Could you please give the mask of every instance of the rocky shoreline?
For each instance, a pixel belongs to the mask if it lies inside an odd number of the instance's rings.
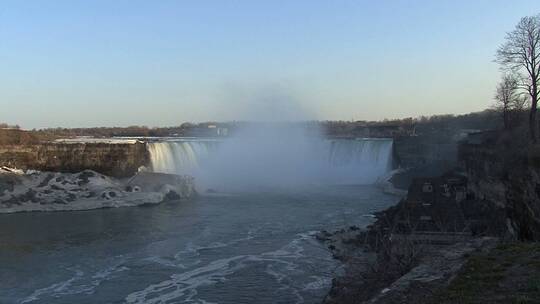
[[[407,195],[396,205],[375,215],[376,221],[364,231],[354,226],[334,232],[322,232],[317,236],[343,264],[343,270],[333,281],[332,288],[323,303],[538,303],[540,295],[536,262],[540,252],[537,245],[540,238],[540,157],[538,144],[529,144],[519,133],[507,132],[480,132],[470,135],[459,144],[457,168],[449,170],[448,166],[427,164],[396,174],[382,182],[383,188],[408,188]]]
[[[403,196],[402,200],[396,205],[374,215],[374,223],[364,229],[354,226],[332,232],[322,231],[315,237],[328,247],[335,258],[342,262],[341,270],[333,280],[331,289],[323,303],[329,304],[342,303],[429,303],[428,299],[439,290],[444,289],[462,268],[470,255],[491,250],[498,244],[500,234],[497,228],[504,225],[503,217],[498,217],[496,210],[486,209],[483,202],[479,202],[467,196],[467,178],[463,173],[452,171],[436,177],[414,177],[415,172],[400,170],[381,180],[379,184],[384,192]],[[410,184],[407,190],[401,189],[399,184],[394,187],[394,181],[400,179],[406,180]],[[387,189],[398,189],[398,191],[387,191]],[[475,210],[482,207],[482,212]]]
[[[498,239],[491,237],[471,238],[465,241],[444,245],[440,245],[415,243],[408,239],[393,240],[376,249],[369,239],[370,229],[363,230],[353,226],[348,228],[333,232],[322,231],[315,237],[328,247],[335,258],[343,263],[339,275],[332,280],[332,287],[323,301],[326,304],[369,303],[385,304],[402,303],[429,303],[430,297],[446,287],[461,269],[469,257],[473,254],[489,252],[498,244]]]
[[[111,208],[149,204],[157,204],[169,200],[190,198],[196,194],[193,177],[145,172],[140,172],[128,179],[117,179],[89,170],[85,170],[78,173],[69,173],[30,171],[25,171],[1,167],[0,172],[0,213],[7,213],[37,211],[58,211],[87,210],[101,208]]]

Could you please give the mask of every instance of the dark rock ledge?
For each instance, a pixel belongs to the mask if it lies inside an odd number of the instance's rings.
[[[323,303],[427,303],[428,299],[439,290],[445,288],[461,269],[471,255],[491,250],[499,243],[499,237],[505,234],[500,228],[505,226],[504,214],[468,196],[467,178],[460,173],[449,173],[438,177],[413,179],[407,195],[399,204],[375,215],[376,221],[364,230],[354,226],[334,232],[321,232],[315,237],[327,245],[335,257],[343,263],[342,271],[332,282],[332,287]]]

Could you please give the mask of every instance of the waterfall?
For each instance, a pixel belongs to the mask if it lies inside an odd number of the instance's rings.
[[[267,143],[251,142],[237,142],[233,140],[210,140],[182,139],[148,143],[152,170],[157,172],[195,175],[199,179],[208,180],[209,175],[216,179],[230,180],[239,179],[245,182],[254,182],[259,181],[267,183],[277,180],[288,183],[304,181],[311,182],[365,184],[373,183],[391,169],[392,163],[392,139],[365,138],[352,140],[347,139],[329,140],[319,140],[313,143],[271,142]]]
[[[347,166],[356,167],[360,169],[364,166],[378,168],[381,174],[385,173],[391,168],[392,162],[392,151],[393,141],[389,139],[380,139],[364,138],[366,139],[346,140],[334,140],[329,143],[328,161],[332,166],[339,167]]]
[[[378,178],[383,176],[392,169],[393,151],[393,139],[363,138],[362,139],[348,140],[343,139],[329,141],[327,158],[333,174],[332,178],[338,181],[345,182],[352,180],[364,184],[374,183]]]
[[[217,141],[204,140],[179,140],[177,141],[168,141],[149,143],[148,147],[150,155],[150,163],[152,171],[164,173],[185,174],[194,174],[201,166],[216,150],[218,143]]]

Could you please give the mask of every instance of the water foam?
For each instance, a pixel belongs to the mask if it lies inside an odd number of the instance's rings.
[[[201,302],[206,300],[198,298],[197,288],[227,281],[228,276],[246,267],[251,263],[263,263],[267,264],[265,272],[277,282],[282,290],[288,290],[296,299],[296,303],[303,303],[304,299],[299,292],[303,291],[329,288],[331,277],[310,277],[313,281],[295,286],[291,285],[293,273],[299,274],[303,272],[297,263],[302,263],[304,247],[308,244],[312,244],[314,232],[298,233],[295,238],[279,249],[259,254],[253,254],[239,255],[215,260],[185,272],[173,274],[169,279],[150,285],[143,289],[130,294],[124,299],[128,303],[163,303],[169,301]],[[225,243],[215,243],[204,246],[197,246],[189,243],[184,250],[175,255],[179,260],[183,254],[188,252],[192,254],[196,251],[212,248],[217,249],[252,239],[251,233],[247,238],[238,239]]]

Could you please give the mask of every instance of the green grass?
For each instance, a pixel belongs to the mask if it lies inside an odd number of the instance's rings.
[[[540,243],[509,243],[500,245],[488,253],[479,253],[471,255],[459,274],[455,277],[447,288],[436,293],[430,303],[447,304],[506,303],[540,303],[540,261],[538,253],[540,252]]]

